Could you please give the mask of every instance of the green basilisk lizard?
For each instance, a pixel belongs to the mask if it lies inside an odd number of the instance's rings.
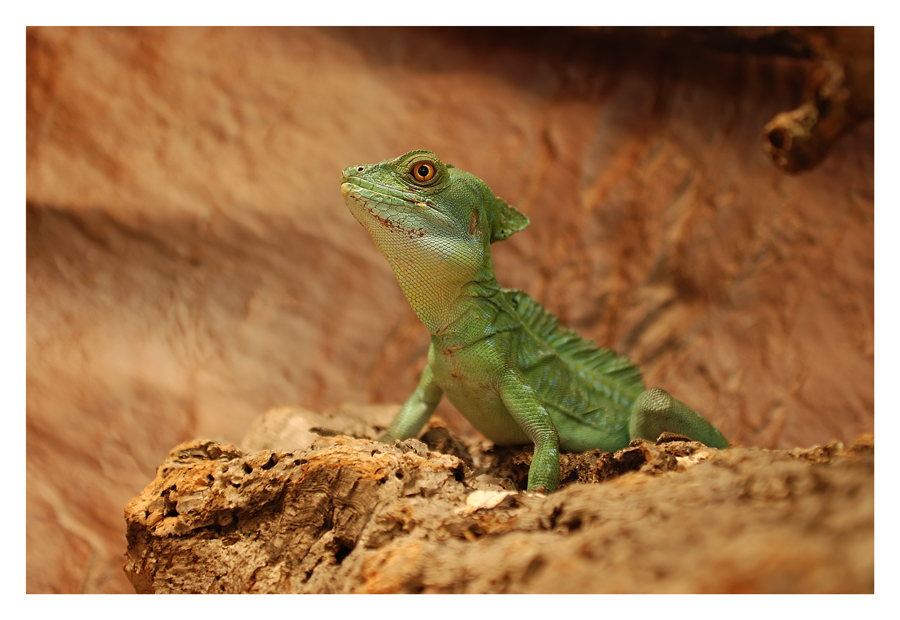
[[[535,444],[527,490],[551,492],[558,487],[560,476],[559,451],[619,450],[638,437],[654,440],[666,430],[724,449],[729,443],[711,423],[660,388],[644,390],[640,371],[628,360],[559,326],[556,318],[524,292],[499,288],[491,258],[491,243],[505,239],[529,225],[527,217],[498,197],[478,177],[444,163],[433,152],[417,150],[379,164],[348,167],[342,173],[342,196],[353,215],[367,229],[392,268],[402,291],[432,336],[427,363],[417,387],[398,413],[381,440],[385,442],[417,436],[443,395],[487,438],[500,445]]]

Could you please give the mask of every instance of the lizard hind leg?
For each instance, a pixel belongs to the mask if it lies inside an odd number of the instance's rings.
[[[629,425],[629,435],[631,439],[642,438],[654,441],[664,432],[669,432],[685,435],[710,447],[727,448],[729,444],[725,437],[709,421],[661,388],[652,388],[641,392],[633,407]]]

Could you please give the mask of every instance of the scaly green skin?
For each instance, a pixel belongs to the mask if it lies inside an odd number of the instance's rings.
[[[433,336],[420,384],[400,410],[382,440],[387,442],[417,436],[443,394],[485,436],[500,445],[536,444],[527,489],[553,492],[560,482],[559,451],[582,451],[597,448],[610,452],[625,447],[631,438],[656,439],[663,430],[685,435],[714,447],[727,447],[728,442],[707,420],[658,388],[645,391],[639,371],[630,362],[558,326],[556,318],[523,292],[500,289],[493,272],[490,245],[527,227],[529,219],[495,195],[481,179],[443,163],[430,151],[413,151],[391,161],[347,168],[342,173],[342,194],[353,215],[370,232],[379,250],[387,258],[409,303]]]

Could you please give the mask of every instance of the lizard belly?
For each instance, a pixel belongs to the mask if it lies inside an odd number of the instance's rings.
[[[436,382],[448,399],[472,425],[488,439],[499,445],[519,445],[531,443],[530,439],[512,417],[504,404],[496,387],[491,384],[488,376],[475,376],[465,372],[455,360],[446,360],[439,353],[431,362],[432,369]]]

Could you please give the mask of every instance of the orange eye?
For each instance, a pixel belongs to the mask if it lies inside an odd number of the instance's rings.
[[[421,161],[413,164],[411,171],[414,178],[420,182],[426,182],[431,180],[434,176],[436,171],[434,165],[426,161]]]

